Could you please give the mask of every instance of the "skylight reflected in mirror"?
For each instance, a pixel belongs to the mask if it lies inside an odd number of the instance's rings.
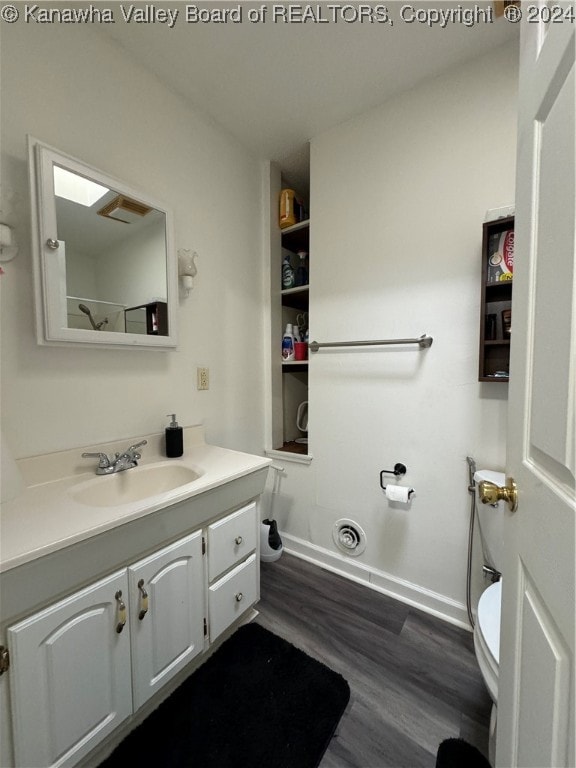
[[[87,207],[91,207],[96,202],[109,192],[109,189],[86,178],[71,172],[54,164],[54,191],[56,196]]]

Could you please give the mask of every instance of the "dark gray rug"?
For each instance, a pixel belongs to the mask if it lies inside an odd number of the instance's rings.
[[[491,768],[490,763],[478,749],[464,740],[457,738],[451,738],[443,741],[439,746],[437,754],[436,768]]]
[[[100,768],[124,768],[128,765],[164,768],[317,768],[349,700],[350,690],[347,682],[340,675],[256,623],[241,627],[157,709],[121,743]]]

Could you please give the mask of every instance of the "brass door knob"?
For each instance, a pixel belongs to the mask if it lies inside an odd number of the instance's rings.
[[[488,481],[483,481],[479,483],[479,491],[481,503],[495,505],[501,500],[507,502],[509,510],[512,512],[516,511],[518,504],[518,496],[516,482],[511,478],[507,478],[505,486],[500,487],[493,483]]]

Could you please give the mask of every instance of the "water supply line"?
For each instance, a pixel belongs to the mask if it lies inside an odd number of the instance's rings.
[[[473,458],[466,457],[469,475],[468,486],[468,490],[471,496],[470,517],[468,548],[467,577],[466,586],[466,602],[469,621],[473,630],[475,625],[472,609],[471,592],[472,560],[474,530],[477,510],[476,507],[476,489],[474,477],[476,470],[476,464]],[[478,516],[478,530],[484,563],[482,568],[482,572],[485,579],[489,578],[492,583],[497,582],[501,577],[501,573],[491,565],[492,561],[484,536],[484,533],[482,529],[481,516]]]
[[[466,459],[468,466],[468,476],[469,474],[468,489],[471,497],[468,548],[467,574],[466,583],[466,604],[469,622],[473,630],[475,626],[475,622],[472,610],[471,597],[472,556],[473,548],[473,539],[476,510],[476,491],[474,477],[476,470],[476,464],[473,458],[468,456]]]

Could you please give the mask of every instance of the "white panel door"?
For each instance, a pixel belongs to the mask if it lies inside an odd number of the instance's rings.
[[[126,571],[122,570],[11,627],[7,632],[11,659],[10,676],[14,745],[16,765],[25,768],[33,766],[72,766],[132,713],[132,707],[129,629],[122,610],[126,600],[128,587]]]
[[[567,768],[575,765],[574,651],[575,647],[575,462],[576,448],[575,177],[575,44],[574,3],[535,3],[521,6],[524,14],[521,48],[515,256],[507,471],[516,480],[520,498],[517,511],[507,514],[505,535],[506,567],[503,582],[502,624],[496,764],[502,767]]]
[[[129,568],[134,707],[138,708],[204,648],[205,588],[201,531],[197,531],[140,561]]]

